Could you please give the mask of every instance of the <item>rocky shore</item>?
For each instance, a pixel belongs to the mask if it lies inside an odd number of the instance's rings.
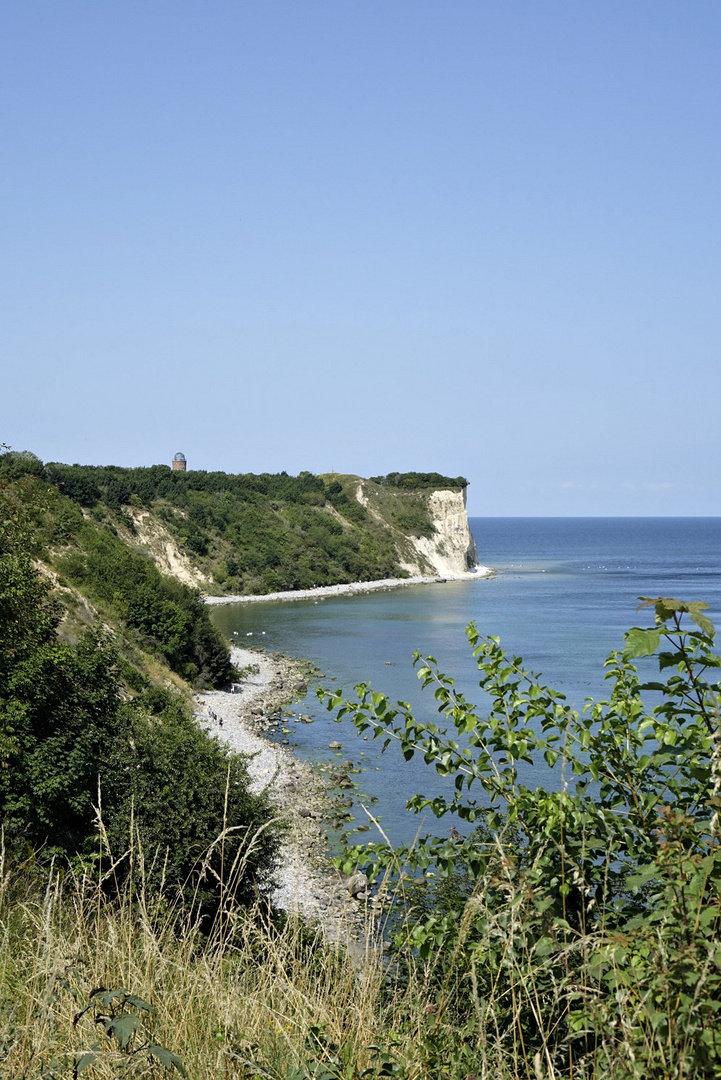
[[[236,752],[247,757],[252,790],[268,792],[288,828],[272,898],[277,907],[288,912],[294,912],[321,926],[328,939],[351,944],[363,937],[368,884],[363,875],[343,876],[330,864],[323,822],[329,815],[330,796],[324,778],[285,747],[272,742],[265,733],[282,725],[281,709],[295,699],[305,694],[313,666],[278,654],[271,655],[235,647],[230,650],[234,666],[247,671],[238,692],[211,691],[195,696],[196,719],[205,729]]]
[[[285,601],[313,599],[320,597],[345,595],[359,593],[366,593],[422,584],[437,584],[452,580],[479,580],[490,576],[494,573],[489,567],[478,566],[473,569],[462,573],[449,573],[442,576],[413,576],[405,578],[391,578],[374,581],[356,582],[291,591],[266,594],[217,596],[204,596],[204,602],[211,605],[238,603],[254,603],[280,600]]]

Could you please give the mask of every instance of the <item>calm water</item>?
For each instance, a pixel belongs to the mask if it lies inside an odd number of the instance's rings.
[[[410,662],[414,650],[437,657],[442,670],[455,675],[458,687],[472,701],[479,700],[477,673],[463,630],[472,619],[482,633],[500,635],[505,648],[524,659],[548,684],[564,692],[573,706],[581,707],[588,696],[604,697],[603,661],[611,650],[621,646],[623,633],[630,625],[650,625],[648,613],[635,614],[639,596],[667,596],[709,602],[711,618],[721,627],[721,518],[629,519],[474,519],[470,519],[481,561],[497,571],[495,579],[409,587],[372,595],[212,608],[213,619],[229,639],[236,630],[238,643],[259,645],[315,661],[326,676],[323,683],[351,691],[356,682],[368,681],[394,699],[410,700],[420,716],[435,716],[433,699],[422,694]],[[340,758],[351,758],[366,769],[357,779],[365,792],[378,798],[376,808],[392,840],[403,843],[413,837],[421,822],[404,810],[406,799],[416,791],[430,795],[442,790],[444,782],[419,762],[406,763],[390,751],[380,759],[377,744],[361,741],[350,722],[336,725],[311,694],[296,710],[314,715],[313,725],[292,724],[291,744],[304,757],[333,759],[328,743],[336,738],[345,745]],[[436,823],[443,834],[452,821]],[[430,815],[423,828],[437,828]],[[361,810],[356,822],[366,821]]]

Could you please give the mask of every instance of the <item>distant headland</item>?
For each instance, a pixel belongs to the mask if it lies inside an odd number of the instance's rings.
[[[170,464],[138,468],[42,463],[32,455],[4,454],[5,471],[32,467],[81,510],[88,523],[111,529],[126,546],[150,557],[161,572],[201,591],[209,599],[294,594],[321,588],[352,592],[418,581],[480,576],[476,549],[466,516],[466,478],[419,472],[391,473],[366,479],[350,474],[231,474],[188,469],[186,456],[178,451]]]

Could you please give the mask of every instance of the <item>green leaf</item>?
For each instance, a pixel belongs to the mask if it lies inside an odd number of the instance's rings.
[[[709,618],[701,613],[700,608],[708,608],[708,605],[700,602],[696,603],[691,603],[688,605],[690,618],[708,637],[713,639],[715,635],[715,627]]]
[[[666,621],[674,612],[687,610],[685,604],[672,598],[659,597],[655,598],[639,597],[643,602],[638,606],[637,611],[650,607],[654,607],[657,621]]]
[[[149,1003],[137,996],[132,994],[127,994],[125,1001],[140,1010],[146,1011],[155,1016],[156,1011]]]
[[[184,1076],[188,1076],[180,1058],[176,1054],[157,1044],[151,1044],[148,1048],[148,1053],[155,1057],[167,1069],[174,1067]]]
[[[95,1063],[99,1055],[100,1048],[96,1043],[90,1050],[82,1053],[78,1057],[73,1072],[74,1077],[78,1076],[89,1066]]]
[[[639,628],[632,628],[625,635],[626,644],[623,653],[624,660],[629,660],[654,654],[659,647],[661,634],[661,629],[644,630]]]
[[[139,1020],[134,1016],[130,1014],[123,1014],[105,1023],[106,1031],[108,1035],[114,1037],[118,1042],[121,1048],[126,1049],[134,1033],[140,1026]]]
[[[629,876],[626,880],[626,885],[635,891],[658,876],[658,869],[654,864],[643,868],[636,873]]]

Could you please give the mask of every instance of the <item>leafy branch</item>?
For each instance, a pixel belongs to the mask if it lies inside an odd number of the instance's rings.
[[[111,1056],[120,1070],[127,1075],[153,1075],[158,1065],[165,1071],[177,1070],[183,1077],[188,1076],[179,1056],[153,1040],[151,1031],[145,1031],[157,1011],[145,1000],[120,988],[111,990],[101,986],[91,991],[88,1004],[74,1016],[73,1024],[74,1028],[86,1016],[91,1019],[95,1026],[100,1026],[112,1045],[105,1051],[97,1041],[87,1049],[77,1052],[73,1073],[74,1080],[87,1068],[95,1064],[99,1059]]]

